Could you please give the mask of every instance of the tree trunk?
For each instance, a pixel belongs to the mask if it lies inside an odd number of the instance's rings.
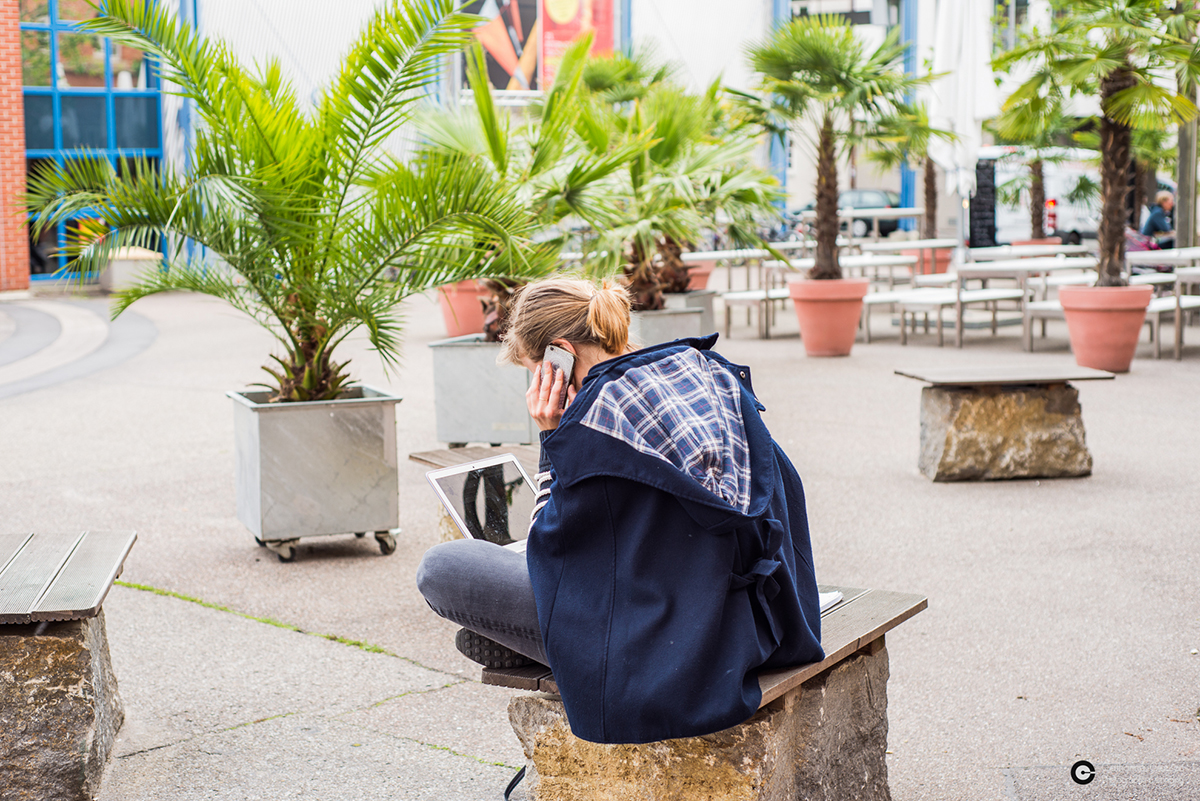
[[[687,292],[690,278],[687,267],[681,259],[682,251],[681,245],[670,237],[665,237],[658,245],[658,251],[663,261],[658,271],[663,292],[678,293]]]
[[[1131,156],[1131,129],[1102,113],[1100,122],[1101,186],[1102,210],[1098,233],[1099,258],[1097,286],[1121,286],[1126,284],[1122,274],[1125,249],[1125,225],[1127,218],[1126,197]],[[1101,109],[1106,108],[1111,97],[1118,92],[1134,85],[1135,79],[1126,66],[1107,74],[1101,81]]]
[[[1147,196],[1147,179],[1146,172],[1141,164],[1134,158],[1131,163],[1131,171],[1133,176],[1132,199],[1132,207],[1129,221],[1129,225],[1136,229],[1140,229],[1141,211],[1146,204]]]
[[[328,346],[329,334],[326,322],[320,318],[314,319],[306,316],[293,321],[288,325],[296,345],[289,347],[284,358],[274,355],[270,357],[279,369],[266,364],[262,369],[275,378],[275,385],[259,384],[275,390],[267,402],[300,402],[338,399],[350,377],[345,371],[348,361],[338,364],[330,359]],[[293,295],[291,301],[296,302]]]
[[[931,239],[937,238],[937,180],[935,164],[927,155],[924,162],[924,197],[925,207],[924,238]]]
[[[817,183],[816,188],[816,241],[815,264],[808,277],[815,279],[842,279],[836,244],[839,226],[838,213],[838,179],[836,157],[836,145],[832,114],[827,113],[824,119],[818,143]]]
[[[1045,201],[1044,172],[1042,160],[1037,159],[1030,163],[1031,180],[1030,191],[1030,207],[1031,239],[1037,240],[1045,238],[1047,234],[1045,227]]]
[[[629,261],[625,268],[628,284],[632,297],[632,309],[641,311],[663,309],[664,301],[658,279],[652,264],[653,252],[646,252],[636,238],[632,243]]]

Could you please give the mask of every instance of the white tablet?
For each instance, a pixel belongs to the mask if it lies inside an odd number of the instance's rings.
[[[535,503],[536,488],[513,454],[502,455],[427,472],[426,476],[445,509],[465,537],[485,540],[519,551],[524,550]]]

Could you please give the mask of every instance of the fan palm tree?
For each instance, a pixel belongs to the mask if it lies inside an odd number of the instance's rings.
[[[1019,157],[1028,171],[1008,184],[997,188],[1001,201],[1016,206],[1024,196],[1029,202],[1031,239],[1043,239],[1047,234],[1045,227],[1045,200],[1044,169],[1047,161],[1062,160],[1053,151],[1072,137],[1085,121],[1064,114],[1061,97],[1046,98],[1034,97],[1022,101],[1006,103],[1000,115],[991,121],[990,127],[1001,143],[1011,143],[1021,148]]]
[[[1038,32],[996,60],[996,68],[1005,70],[1020,64],[1032,73],[1007,100],[1004,109],[1016,112],[1016,122],[1021,122],[1019,109],[1029,109],[1030,124],[1036,127],[1038,110],[1067,95],[1099,95],[1101,113],[1099,125],[1102,212],[1099,229],[1099,286],[1118,286],[1125,283],[1122,273],[1125,246],[1126,194],[1134,128],[1159,129],[1194,119],[1199,111],[1184,91],[1200,77],[1200,46],[1176,34],[1180,25],[1193,24],[1200,11],[1190,6],[1177,13],[1174,5],[1164,0],[1051,0],[1056,13],[1054,27],[1045,34]],[[1177,79],[1172,87],[1161,79],[1172,75]]]
[[[775,30],[769,37],[748,49],[751,67],[762,76],[761,87],[764,94],[777,97],[795,124],[793,130],[802,134],[811,127],[816,131],[815,149],[817,156],[815,265],[809,276],[815,279],[836,279],[842,276],[835,245],[838,231],[838,163],[852,145],[872,135],[879,120],[894,116],[909,91],[931,79],[905,76],[902,61],[907,46],[899,44],[899,29],[894,29],[877,49],[870,53],[845,19],[827,15],[797,18]]]
[[[929,120],[928,111],[924,104],[899,106],[894,114],[879,120],[874,132],[873,141],[874,146],[867,154],[867,159],[886,169],[893,169],[901,165],[921,168],[923,172],[925,215],[923,236],[928,239],[937,238],[937,185],[935,164],[929,154],[931,142],[935,139],[953,141],[958,138],[953,132],[932,127]]]
[[[273,379],[273,400],[300,401],[336,398],[349,381],[345,362],[334,361],[334,349],[360,327],[388,365],[399,356],[401,326],[395,310],[402,299],[434,286],[478,275],[535,274],[545,266],[547,254],[529,244],[536,227],[508,184],[479,158],[429,153],[407,163],[386,150],[385,142],[414,116],[426,85],[437,79],[440,61],[470,43],[477,18],[459,13],[455,0],[396,0],[379,8],[345,58],[342,69],[309,111],[301,106],[276,61],[254,71],[242,65],[224,44],[206,39],[152,0],[108,0],[100,17],[80,24],[84,29],[151,54],[176,92],[191,101],[201,120],[189,169],[181,173],[136,160],[123,162],[117,171],[106,160],[76,159],[35,172],[26,197],[35,235],[71,217],[91,217],[67,242],[71,270],[92,271],[106,264],[118,248],[190,240],[211,256],[203,265],[188,264],[182,247],[166,269],[145,274],[138,285],[117,295],[114,316],[147,294],[186,289],[221,298],[271,330],[283,350],[266,369]]]

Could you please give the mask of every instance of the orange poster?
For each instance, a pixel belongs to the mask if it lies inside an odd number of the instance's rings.
[[[595,55],[608,54],[612,52],[614,42],[613,17],[613,0],[541,0],[542,81],[544,88],[551,85],[564,52],[572,41],[589,31],[595,32],[591,53]]]
[[[493,87],[498,90],[535,90],[539,88],[538,64],[538,44],[540,40],[540,25],[538,14],[540,0],[476,0],[465,7],[466,12],[478,14],[489,20],[475,29],[475,34],[486,53],[487,70]]]

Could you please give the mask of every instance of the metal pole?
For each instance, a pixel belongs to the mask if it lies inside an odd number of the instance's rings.
[[[1176,216],[1176,247],[1191,247],[1195,244],[1196,232],[1196,183],[1197,161],[1197,124],[1195,120],[1178,127],[1178,149],[1179,153],[1178,172],[1178,191]],[[1190,94],[1195,95],[1194,89]]]

